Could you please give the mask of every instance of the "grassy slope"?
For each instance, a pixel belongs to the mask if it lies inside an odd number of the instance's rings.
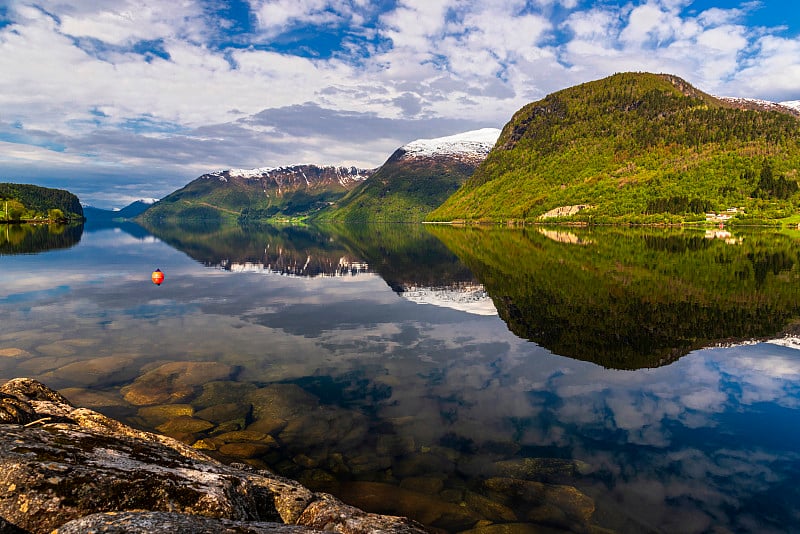
[[[394,155],[376,173],[345,196],[331,209],[320,212],[317,218],[321,220],[332,220],[344,222],[418,222],[424,220],[427,215],[454,193],[475,170],[475,166],[451,160],[445,161],[436,161],[427,158],[421,159],[398,160]]]
[[[556,207],[587,203],[594,208],[583,211],[574,219],[612,222],[616,221],[657,222],[703,218],[699,213],[646,214],[650,202],[680,197],[698,201],[715,210],[744,206],[752,216],[776,218],[795,212],[800,198],[797,193],[786,199],[752,198],[764,160],[770,164],[775,176],[794,181],[800,168],[800,120],[790,115],[774,112],[740,110],[693,88],[680,79],[665,75],[624,73],[564,90],[521,108],[504,128],[496,147],[464,186],[429,216],[429,220],[531,220]]]

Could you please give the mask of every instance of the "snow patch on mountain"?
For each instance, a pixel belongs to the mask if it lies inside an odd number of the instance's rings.
[[[485,128],[449,136],[431,139],[419,139],[405,145],[400,149],[405,152],[404,157],[464,156],[484,159],[497,141],[501,131],[495,128]]]
[[[217,178],[225,183],[229,178],[252,179],[277,179],[285,177],[293,177],[310,185],[308,173],[317,178],[326,176],[335,180],[344,186],[350,183],[366,180],[373,171],[352,167],[321,166],[306,164],[275,167],[263,167],[247,169],[234,168],[212,172],[204,176],[210,178]]]
[[[799,112],[800,112],[800,100],[795,100],[791,101],[785,101],[780,103],[780,105],[793,109]]]
[[[746,108],[758,108],[773,111],[789,111],[796,115],[800,115],[800,101],[791,101],[779,103],[760,99],[739,97],[721,96],[717,96],[718,99],[724,101]]]

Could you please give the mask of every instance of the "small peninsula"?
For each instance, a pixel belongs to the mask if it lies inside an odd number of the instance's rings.
[[[65,190],[41,187],[34,185],[10,183],[0,183],[0,223],[51,222],[65,222],[84,219],[83,209],[77,196]]]

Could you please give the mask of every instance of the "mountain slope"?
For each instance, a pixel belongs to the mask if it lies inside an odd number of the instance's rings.
[[[372,170],[340,167],[321,167],[313,165],[297,165],[285,167],[250,169],[231,169],[203,175],[156,203],[142,215],[142,220],[149,221],[166,220],[182,221],[215,221],[238,218],[243,221],[304,216],[323,208],[333,201],[341,197],[371,174]]]
[[[401,222],[422,221],[426,215],[454,193],[484,159],[497,139],[500,130],[487,128],[441,138],[416,140],[396,150],[377,172],[349,193],[331,209],[320,213],[320,219],[350,222]]]
[[[737,207],[738,217],[777,218],[794,213],[798,198],[797,178],[800,167],[800,121],[783,105],[769,111],[750,101],[747,106],[713,97],[698,90],[676,76],[626,72],[556,92],[519,110],[505,127],[494,149],[462,188],[429,216],[429,220],[535,220],[546,214],[566,216],[574,220],[602,222],[674,222],[704,219],[704,212]]]

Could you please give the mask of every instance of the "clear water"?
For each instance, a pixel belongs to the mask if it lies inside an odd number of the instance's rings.
[[[440,531],[549,532],[790,532],[800,530],[800,352],[786,335],[797,331],[800,235],[759,233],[716,236],[690,232],[601,230],[486,230],[410,227],[246,230],[200,227],[146,231],[134,228],[89,228],[53,237],[42,230],[0,238],[0,380],[27,375],[59,389],[76,404],[92,407],[136,426],[170,434],[227,461],[243,461],[288,475],[375,512],[409,515]],[[149,280],[155,267],[167,275],[160,288]]]

